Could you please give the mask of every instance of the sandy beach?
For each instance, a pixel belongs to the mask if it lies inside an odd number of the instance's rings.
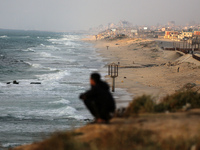
[[[122,88],[127,90],[134,97],[139,96],[143,94],[148,94],[153,96],[158,101],[168,94],[172,94],[181,88],[188,83],[194,83],[198,85],[200,84],[199,74],[200,72],[200,62],[192,58],[192,54],[186,54],[176,51],[169,51],[161,49],[161,47],[169,46],[170,41],[162,40],[137,39],[126,39],[107,41],[109,40],[98,40],[96,41],[95,37],[91,37],[83,40],[93,43],[97,49],[97,51],[104,59],[108,64],[113,62],[117,64],[119,63],[119,75],[116,79],[116,88]],[[106,79],[110,85],[112,82],[111,78],[106,75]],[[125,102],[125,106],[129,103]]]

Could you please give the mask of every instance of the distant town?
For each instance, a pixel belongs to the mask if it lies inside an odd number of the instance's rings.
[[[187,41],[192,44],[197,43],[195,44],[199,44],[200,34],[200,24],[196,24],[195,22],[188,23],[188,24],[184,26],[177,25],[176,26],[175,21],[170,21],[165,25],[161,25],[157,24],[156,26],[133,26],[130,22],[126,21],[120,21],[118,24],[110,23],[106,26],[100,25],[99,27],[95,28],[90,28],[90,31],[97,32],[99,33],[96,36],[97,39],[112,39],[118,37],[118,38],[122,37],[133,38],[161,38],[168,39],[176,41]]]

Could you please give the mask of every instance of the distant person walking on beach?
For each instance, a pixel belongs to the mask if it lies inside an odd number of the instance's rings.
[[[89,110],[91,114],[95,117],[95,119],[94,123],[108,123],[111,118],[112,118],[112,114],[114,113],[116,106],[115,107],[115,102],[109,90],[109,85],[105,82],[101,80],[101,78],[100,74],[96,73],[92,73],[90,79],[90,81],[91,89],[80,95],[80,100],[81,98],[84,102],[84,103]]]

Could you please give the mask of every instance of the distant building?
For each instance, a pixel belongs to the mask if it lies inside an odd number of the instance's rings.
[[[200,36],[200,31],[194,31],[194,36]]]
[[[190,38],[193,36],[193,32],[189,31],[181,31],[183,32],[179,35],[178,36],[179,39]]]
[[[166,29],[165,27],[160,30],[163,31],[163,32],[167,30]]]
[[[117,30],[115,29],[111,29],[111,31],[115,32]]]
[[[133,30],[132,28],[131,33],[134,35],[138,35],[138,31],[137,30]]]
[[[165,35],[164,38],[169,39],[177,39],[178,38],[179,32],[177,31],[165,31]]]

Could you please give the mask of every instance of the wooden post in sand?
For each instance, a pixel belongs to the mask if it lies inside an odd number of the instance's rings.
[[[111,75],[109,76],[113,79],[112,86],[112,92],[115,92],[115,79],[118,75],[118,65],[114,63],[112,63],[108,65],[108,75]]]
[[[97,41],[98,36],[96,35],[95,34],[96,40]]]

